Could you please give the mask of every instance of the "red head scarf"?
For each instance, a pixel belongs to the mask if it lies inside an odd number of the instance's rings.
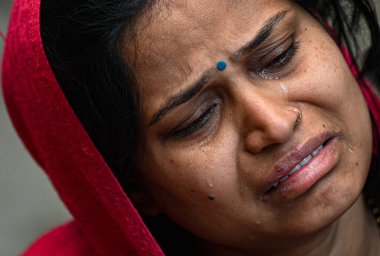
[[[89,248],[94,247],[97,252],[104,255],[163,255],[162,251],[153,238],[118,182],[87,134],[68,103],[55,78],[44,52],[40,35],[40,0],[15,0],[11,16],[3,60],[3,92],[10,116],[19,135],[27,148],[38,163],[46,172],[65,204],[75,219],[75,223],[64,227],[68,231],[58,230],[53,234],[66,240],[58,241],[47,238],[46,242],[37,243],[26,255],[57,255],[57,245],[67,252],[58,255],[94,255],[94,250],[80,250],[72,239],[80,237],[89,242],[82,245]]]

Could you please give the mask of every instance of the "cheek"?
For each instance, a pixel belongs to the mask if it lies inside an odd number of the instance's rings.
[[[301,57],[302,61],[298,72],[295,77],[297,81],[293,88],[292,92],[296,95],[303,95],[307,101],[315,100],[323,106],[321,103],[325,102],[325,104],[333,102],[337,98],[341,98],[344,91],[345,84],[344,80],[345,80],[344,60],[342,60],[339,51],[328,38],[327,42],[323,40],[312,40],[304,43],[305,46],[304,53]]]
[[[304,93],[304,98],[306,102],[327,114],[329,118],[337,120],[346,134],[346,136],[357,137],[351,139],[358,141],[363,140],[367,143],[370,139],[370,132],[364,133],[361,131],[371,131],[368,109],[366,103],[356,80],[353,76],[340,51],[332,40],[326,39],[326,42],[317,42],[320,51],[314,54],[308,59],[306,67],[304,71],[304,82],[300,83],[306,85],[307,89],[300,89],[299,91]]]
[[[320,127],[319,124],[324,127],[331,128],[342,134],[341,140],[344,150],[340,166],[342,171],[338,173],[341,186],[341,194],[330,191],[331,196],[335,194],[339,197],[351,198],[350,193],[361,191],[367,175],[370,161],[372,140],[370,119],[366,103],[357,82],[353,76],[340,51],[333,41],[328,38],[321,39],[309,40],[310,45],[306,48],[309,53],[304,55],[305,61],[302,68],[297,75],[289,89],[289,93],[294,99],[303,103],[305,112],[312,116],[313,123],[310,123],[306,128]]]
[[[354,113],[358,114],[362,112],[361,116],[365,116],[366,106],[356,81],[346,63],[339,49],[335,43],[326,33],[315,33],[313,34],[324,35],[320,38],[308,38],[303,45],[305,46],[304,53],[301,57],[302,61],[299,69],[289,87],[289,93],[291,97],[298,101],[307,103],[311,105],[327,111],[343,119],[351,119]]]
[[[224,134],[216,137],[210,144],[202,145],[196,145],[189,147],[172,146],[165,145],[165,156],[159,152],[163,152],[163,146],[158,146],[153,152],[157,152],[152,165],[158,167],[146,173],[145,178],[145,182],[152,192],[152,196],[159,206],[162,212],[167,215],[178,224],[190,231],[201,236],[214,236],[219,233],[217,229],[223,226],[233,227],[233,223],[237,224],[237,216],[241,215],[242,209],[248,205],[244,203],[245,197],[241,196],[241,188],[242,184],[239,180],[237,167],[238,141],[238,137]]]
[[[236,148],[230,138],[224,137],[223,143],[214,140],[208,145],[196,145],[188,147],[172,146],[165,145],[166,155],[160,154],[165,149],[159,146],[153,150],[156,156],[150,165],[151,170],[145,174],[145,182],[152,187],[157,200],[162,202],[163,208],[169,210],[174,204],[177,209],[186,208],[196,208],[211,202],[224,202],[236,192],[238,186],[236,168]]]

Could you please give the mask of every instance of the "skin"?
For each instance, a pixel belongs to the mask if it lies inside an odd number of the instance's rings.
[[[169,1],[155,6],[138,19],[136,45],[125,44],[125,59],[133,64],[143,103],[141,128],[142,132],[140,172],[141,191],[133,192],[131,196],[143,213],[150,215],[162,213],[199,238],[200,255],[379,255],[379,240],[374,222],[368,216],[360,196],[368,173],[372,144],[370,120],[367,108],[358,86],[335,43],[317,21],[292,1],[191,1]],[[275,164],[280,158],[312,138],[327,131],[334,134],[336,141],[332,151],[334,166],[304,193],[264,199],[262,188]],[[169,99],[186,89],[200,78],[205,71],[212,69],[210,80],[193,98],[169,111],[152,125],[152,117]],[[235,59],[230,55],[252,39],[269,18],[282,12],[286,14],[275,27],[271,36],[250,53]],[[205,125],[193,133],[174,132],[185,128],[207,111],[214,107]],[[298,47],[294,55],[282,65],[270,66],[274,59],[292,45],[294,39]],[[216,62],[224,59],[229,66],[222,72],[216,71]],[[297,116],[294,110],[297,106],[302,110],[302,121],[297,124]],[[262,70],[269,66],[268,73]]]

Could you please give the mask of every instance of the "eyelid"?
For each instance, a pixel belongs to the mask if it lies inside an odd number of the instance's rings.
[[[265,65],[269,64],[271,60],[273,60],[275,56],[277,56],[287,49],[289,47],[281,47],[285,44],[291,39],[292,35],[288,35],[276,40],[275,42],[269,42],[265,45],[258,49],[254,51],[248,56],[247,57],[245,61],[246,64],[250,69],[250,71],[254,71],[252,69],[257,69],[262,67],[264,62],[266,62]],[[280,47],[286,49],[283,49],[279,50]],[[280,51],[280,52],[276,54],[275,52],[276,52]],[[292,43],[287,44],[290,46],[291,44]]]
[[[270,76],[274,76],[276,79],[286,74],[283,74],[291,71],[289,70],[285,70],[290,63],[293,59],[297,52],[299,47],[299,42],[297,41],[295,33],[294,33],[289,36],[275,44],[271,44],[271,49],[267,49],[270,47],[266,47],[267,51],[265,55],[259,57],[258,59],[255,55],[248,63],[248,70],[252,76],[261,78],[270,79],[274,79]],[[277,59],[281,57],[283,54],[286,59],[279,62]]]
[[[177,125],[172,129],[168,132],[169,137],[176,138],[180,138],[190,136],[194,133],[195,134],[199,130],[200,130],[206,126],[214,124],[217,122],[215,115],[218,114],[217,111],[220,111],[222,101],[220,97],[212,98],[208,96],[198,104],[193,109],[190,114],[186,117]],[[203,124],[200,128],[188,134],[187,133],[186,129],[198,122],[199,119],[204,115],[211,111],[209,109],[213,109],[211,116],[207,121],[207,123]],[[180,134],[183,133],[183,136]]]
[[[296,52],[298,48],[298,42],[294,41],[292,41],[292,43],[286,49],[279,51],[279,53],[275,55],[275,56],[271,61],[271,62],[267,64],[264,68],[268,68],[272,66],[279,65],[285,65],[288,63],[281,63],[279,62],[284,62],[284,57],[285,59],[285,61],[289,61],[292,59]]]
[[[185,127],[181,129],[174,131],[171,133],[173,137],[180,138],[184,137],[189,136],[196,133],[212,123],[215,115],[219,106],[219,103],[215,103],[210,106],[198,116],[189,124]]]
[[[267,51],[261,58],[260,61],[262,62],[266,60],[264,59],[268,59],[264,65],[269,65],[272,61],[283,53],[291,47],[295,41],[295,37],[294,34],[293,34],[282,40],[278,43],[272,46],[272,48]]]
[[[278,38],[269,38],[259,47],[253,51],[252,50],[251,54],[246,58],[251,59],[254,57],[258,59],[262,59],[263,58],[271,52],[290,40],[294,37],[295,37],[294,33],[291,34],[287,33],[286,34],[279,36],[275,36]]]
[[[170,130],[170,133],[175,132],[175,130],[181,129],[179,127],[183,126],[185,123],[189,122],[190,118],[191,120],[193,116],[203,107],[205,101],[206,103],[207,99],[208,98],[204,98],[200,103],[193,105],[192,109],[191,110],[176,126]],[[199,114],[198,116],[200,116]]]

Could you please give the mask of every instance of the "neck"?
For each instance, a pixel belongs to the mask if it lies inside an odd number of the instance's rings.
[[[308,240],[304,240],[301,246],[290,247],[286,250],[282,249],[276,252],[266,252],[265,255],[270,256],[325,256],[338,256],[342,255],[353,256],[359,255],[364,256],[380,256],[380,237],[378,228],[373,217],[365,205],[362,195],[347,212],[335,222],[327,228]],[[242,253],[235,250],[223,248],[218,248],[214,247],[205,250],[203,255],[240,256],[244,256],[261,255],[256,253]]]
[[[327,250],[328,254],[319,254],[322,255],[329,255],[331,256],[346,255],[380,256],[380,237],[377,225],[373,217],[364,202],[363,195],[357,201],[337,222],[337,231],[334,240],[335,241]]]

